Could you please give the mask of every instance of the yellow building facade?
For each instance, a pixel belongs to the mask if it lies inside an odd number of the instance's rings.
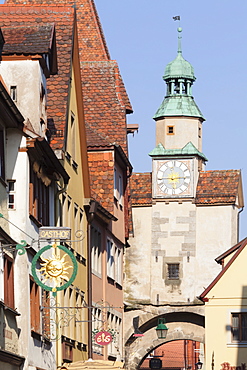
[[[67,116],[67,120],[64,139],[64,166],[71,179],[66,187],[61,186],[61,190],[59,198],[60,208],[58,215],[58,226],[69,227],[71,230],[71,240],[65,244],[72,252],[76,258],[77,262],[78,270],[75,280],[67,289],[57,294],[57,302],[61,309],[57,309],[58,320],[57,325],[60,319],[61,324],[58,328],[57,357],[57,364],[61,364],[64,362],[83,360],[87,360],[88,340],[88,294],[87,290],[88,278],[87,262],[88,256],[87,219],[85,207],[89,204],[90,196],[89,178],[87,156],[86,135],[85,130],[80,72],[76,23],[74,25],[74,38],[70,80],[70,90],[68,94]]]
[[[247,238],[246,238],[218,257],[215,261],[222,265],[222,271],[201,295],[200,297],[205,303],[205,351],[206,355],[204,369],[209,370],[213,369],[222,370],[242,370],[246,369],[247,363],[247,279],[246,270],[247,248]]]

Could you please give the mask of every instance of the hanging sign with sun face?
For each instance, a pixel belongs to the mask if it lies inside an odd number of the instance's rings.
[[[32,266],[31,268],[33,277],[36,283],[44,289],[48,291],[52,291],[54,295],[58,291],[66,289],[74,280],[76,276],[78,267],[76,259],[72,252],[66,247],[61,245],[47,245],[40,250],[34,257],[32,262]],[[52,256],[46,257],[46,259],[43,255],[52,248]],[[65,253],[61,257],[56,254],[56,250],[57,248]],[[36,269],[37,262],[40,258],[42,262],[40,264],[42,267],[40,269]],[[65,261],[66,257],[70,258],[72,264],[70,265],[68,261]],[[37,271],[39,271],[39,276],[38,278]],[[71,270],[70,272],[67,270]],[[49,284],[48,286],[46,282]]]

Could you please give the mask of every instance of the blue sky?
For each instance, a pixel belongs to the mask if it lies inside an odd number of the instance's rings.
[[[181,19],[180,25],[183,29],[182,36],[182,49],[184,58],[193,65],[197,79],[193,86],[193,95],[206,120],[203,126],[203,152],[209,160],[205,169],[241,169],[244,187],[247,191],[247,158],[246,154],[247,134],[247,24],[246,20],[247,10],[247,2],[242,0],[231,1],[227,0],[210,0],[203,2],[196,0],[95,0],[110,53],[112,59],[117,59],[124,82],[134,110],[134,114],[128,116],[128,123],[139,123],[139,132],[133,137],[129,135],[130,160],[136,172],[142,172],[151,171],[151,158],[147,155],[155,146],[155,122],[152,118],[162,101],[165,94],[165,84],[162,78],[166,64],[173,60],[177,53],[177,29],[179,22],[173,20],[173,16],[180,15]],[[240,238],[247,236],[247,210],[241,214]]]
[[[136,172],[142,172],[151,171],[151,158],[147,155],[155,147],[155,123],[152,118],[163,99],[165,94],[165,84],[162,78],[166,64],[173,60],[177,53],[177,29],[179,22],[173,20],[172,16],[181,15],[180,25],[183,29],[182,36],[183,57],[193,65],[197,79],[193,87],[193,95],[206,120],[203,126],[203,152],[209,160],[205,169],[242,169],[244,190],[247,189],[247,160],[246,156],[247,130],[247,24],[246,20],[247,10],[247,2],[243,0],[209,0],[205,2],[193,0],[95,0],[111,57],[118,61],[122,76],[135,113],[128,116],[128,123],[139,123],[139,132],[133,137],[129,135],[129,142],[130,160]],[[247,236],[247,210],[241,214],[240,238]]]

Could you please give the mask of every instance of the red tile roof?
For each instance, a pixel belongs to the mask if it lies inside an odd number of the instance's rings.
[[[99,202],[105,209],[112,213],[114,204],[114,193],[113,189],[114,183],[114,150],[107,152],[88,152],[88,156],[90,175],[90,180],[92,185],[91,192],[92,198]]]
[[[57,46],[58,68],[58,75],[53,76],[47,80],[48,102],[47,108],[48,122],[48,126],[52,133],[51,147],[55,150],[62,150],[64,143],[64,137],[67,108],[67,102],[69,89],[70,69],[73,31],[74,17],[74,9],[69,6],[57,6],[37,5],[16,5],[10,6],[8,5],[12,1],[7,1],[7,4],[0,5],[0,27],[33,27],[42,26],[48,22],[56,24],[56,38]]]
[[[76,3],[76,14],[79,39],[79,44],[84,100],[86,124],[87,123],[95,128],[110,142],[115,142],[123,147],[127,155],[127,131],[125,113],[132,113],[132,108],[121,77],[118,66],[116,61],[111,61],[109,52],[106,43],[95,5],[93,0],[57,0],[56,3],[60,9],[75,6]],[[66,48],[71,44],[71,40],[66,39],[65,34],[59,32],[61,27],[56,24],[58,49],[59,73],[65,72],[65,65],[68,60],[65,55],[61,56],[62,46],[63,42]],[[45,9],[55,9],[53,0],[6,0],[6,4],[27,4],[31,5],[40,4]],[[63,133],[60,140],[59,136],[52,141],[55,150],[55,146],[62,148]],[[55,131],[60,130],[53,116],[49,121],[53,126]],[[51,100],[53,104],[58,96],[58,95],[50,90],[52,94]],[[43,12],[40,21],[45,21]],[[15,13],[16,5],[11,8]],[[47,15],[46,20],[53,21]],[[17,10],[25,9],[26,5]],[[67,19],[64,15],[64,24]],[[69,50],[66,55],[70,57]],[[61,128],[64,130],[63,123]],[[89,137],[90,132],[86,133]]]
[[[133,206],[137,205],[142,206],[152,205],[152,174],[153,173],[149,172],[147,173],[133,173],[130,179],[130,188],[132,203]]]
[[[231,204],[236,204],[239,193],[239,185],[241,181],[241,174],[239,170],[214,170],[201,172],[200,173],[197,187],[195,203],[198,205]],[[131,190],[132,204],[140,206],[152,204],[152,180],[151,173],[134,173],[131,177],[131,184],[130,182]]]
[[[115,61],[104,61],[102,62],[91,62],[81,63],[81,69],[83,90],[86,127],[92,127],[93,130],[96,131],[110,143],[116,142],[114,143],[121,145],[127,154],[127,131],[125,113],[126,115],[126,109],[123,100],[118,99],[121,95],[117,94],[117,90],[119,79],[119,72]],[[88,141],[93,141],[90,137],[90,131],[87,131]]]
[[[211,171],[200,172],[197,186],[195,203],[198,205],[230,204],[235,204],[237,199],[238,193],[238,189],[241,177],[240,170],[213,170]]]
[[[36,54],[41,54],[48,53],[51,47],[52,43],[54,25],[48,24],[41,24],[43,25],[29,26],[20,26],[2,27],[3,37],[4,35],[5,42],[2,53],[3,55],[16,54],[29,54],[27,55]]]
[[[63,148],[65,122],[66,116],[66,102],[68,95],[69,72],[71,53],[72,27],[67,25],[71,20],[74,9],[67,7],[76,5],[76,14],[79,42],[84,111],[87,135],[87,143],[89,149],[98,147],[101,151],[103,147],[108,150],[113,143],[122,147],[128,157],[126,113],[132,113],[132,108],[122,80],[118,66],[116,61],[111,60],[97,12],[93,0],[79,0],[75,1],[69,0],[56,0],[57,8],[53,6],[54,2],[50,0],[6,0],[6,4],[31,4],[20,7],[14,5],[10,12],[22,14],[29,9],[37,13],[36,18],[40,22],[45,22],[45,18],[56,22],[56,34],[58,54],[58,65],[59,73],[48,84],[48,98],[49,104],[48,108],[49,128],[58,135],[52,137],[52,146],[54,150]],[[110,175],[110,170],[105,162],[100,160],[98,155],[89,153],[89,163],[93,197],[110,211],[112,211],[113,193],[114,181],[113,176],[114,170]],[[63,18],[60,18],[61,11],[70,9],[68,15],[64,14]],[[40,3],[40,7],[33,6]],[[106,174],[102,173],[104,167]],[[57,11],[57,19],[55,17]]]

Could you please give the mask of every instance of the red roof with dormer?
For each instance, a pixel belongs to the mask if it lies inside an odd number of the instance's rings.
[[[0,5],[0,26],[4,28],[13,27],[11,28],[20,27],[39,28],[45,25],[55,23],[56,33],[57,52],[58,64],[58,74],[50,77],[47,81],[47,87],[48,97],[47,108],[48,126],[51,136],[51,147],[55,150],[61,150],[64,144],[64,140],[68,98],[70,82],[71,54],[72,50],[73,31],[74,21],[74,9],[70,6],[48,6],[44,4],[40,5],[8,5],[12,2],[7,0],[7,5]]]
[[[83,99],[88,149],[99,146],[99,142],[106,148],[112,145],[120,145],[128,157],[127,138],[126,113],[132,113],[132,108],[116,61],[111,60],[95,5],[93,0],[62,1],[58,0],[55,7],[52,0],[7,0],[5,7],[5,17],[7,13],[8,5],[13,4],[7,16],[8,19],[12,11],[15,19],[17,13],[21,20],[28,21],[25,12],[28,16],[31,24],[35,18],[37,22],[55,21],[58,56],[58,75],[48,81],[48,115],[52,149],[57,150],[63,149],[67,102],[68,96],[69,72],[72,41],[72,29],[71,25],[73,21],[74,8],[76,8],[76,15],[79,38],[79,47],[82,81]],[[99,183],[92,180],[98,176],[103,172],[96,165],[97,161],[92,160],[92,155],[90,155],[90,166],[92,194],[97,194]],[[103,191],[107,194],[109,188],[114,186],[113,180],[108,177],[101,182]],[[104,206],[112,210],[111,204],[104,201]],[[69,13],[61,16],[63,10]],[[26,4],[21,7],[16,4]],[[57,19],[55,17],[57,11]]]

